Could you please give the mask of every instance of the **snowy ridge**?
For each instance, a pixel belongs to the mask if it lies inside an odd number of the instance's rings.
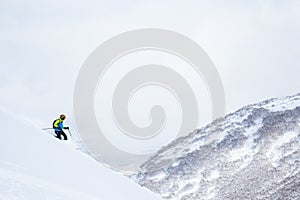
[[[126,200],[137,199],[153,200],[159,198],[147,189],[141,187],[126,177],[103,166],[87,155],[75,149],[78,146],[69,141],[61,141],[56,139],[52,135],[42,131],[35,127],[27,120],[18,117],[0,108],[1,129],[0,152],[0,200],[42,200],[46,199],[53,200],[90,200],[109,200],[122,199]]]
[[[292,96],[270,99],[257,104],[250,105],[215,121],[201,129],[196,130],[185,137],[179,138],[160,150],[150,159],[141,166],[141,172],[131,177],[141,185],[148,188],[165,199],[261,199],[300,199],[300,94]]]

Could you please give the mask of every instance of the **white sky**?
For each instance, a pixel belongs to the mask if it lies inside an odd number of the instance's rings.
[[[148,27],[170,29],[183,34],[200,44],[212,59],[218,69],[224,84],[227,103],[226,111],[231,112],[244,105],[272,97],[290,95],[299,92],[300,56],[300,2],[296,0],[281,1],[277,0],[230,1],[176,1],[172,0],[160,1],[68,1],[56,0],[28,1],[0,0],[0,7],[0,105],[11,111],[35,120],[42,125],[51,124],[54,117],[61,113],[72,115],[72,98],[75,81],[81,65],[92,51],[103,42],[113,36],[123,32],[135,29]]]

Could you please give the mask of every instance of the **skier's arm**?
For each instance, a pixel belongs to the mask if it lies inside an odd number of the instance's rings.
[[[59,127],[62,131],[63,128],[64,130],[63,123],[59,123]]]
[[[63,129],[69,129],[69,127],[64,127],[63,124],[64,123],[60,123],[60,127],[61,131]]]

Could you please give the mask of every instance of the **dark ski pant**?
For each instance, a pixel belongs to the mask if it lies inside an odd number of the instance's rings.
[[[63,132],[65,131],[60,130],[62,131],[55,131],[56,135],[57,138],[61,140],[63,138],[60,136],[63,136],[65,141],[66,139],[67,141],[67,135]]]

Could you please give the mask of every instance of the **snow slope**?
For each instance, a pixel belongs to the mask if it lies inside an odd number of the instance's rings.
[[[18,119],[0,109],[1,130],[0,149],[0,200],[13,200],[17,199],[28,200],[58,199],[67,200],[87,200],[91,199],[118,200],[123,200],[146,199],[153,200],[160,199],[151,192],[135,183],[122,175],[102,166],[97,162],[87,155],[75,149],[73,145],[66,144],[65,141],[59,141],[49,134],[35,128],[28,122]]]
[[[162,148],[158,153],[141,166],[142,171],[132,178],[140,184],[150,189],[165,199],[236,199],[300,199],[300,94],[292,96],[272,99],[256,104],[247,106],[222,118],[216,120],[202,129],[197,130],[185,137],[179,138],[167,146]]]

